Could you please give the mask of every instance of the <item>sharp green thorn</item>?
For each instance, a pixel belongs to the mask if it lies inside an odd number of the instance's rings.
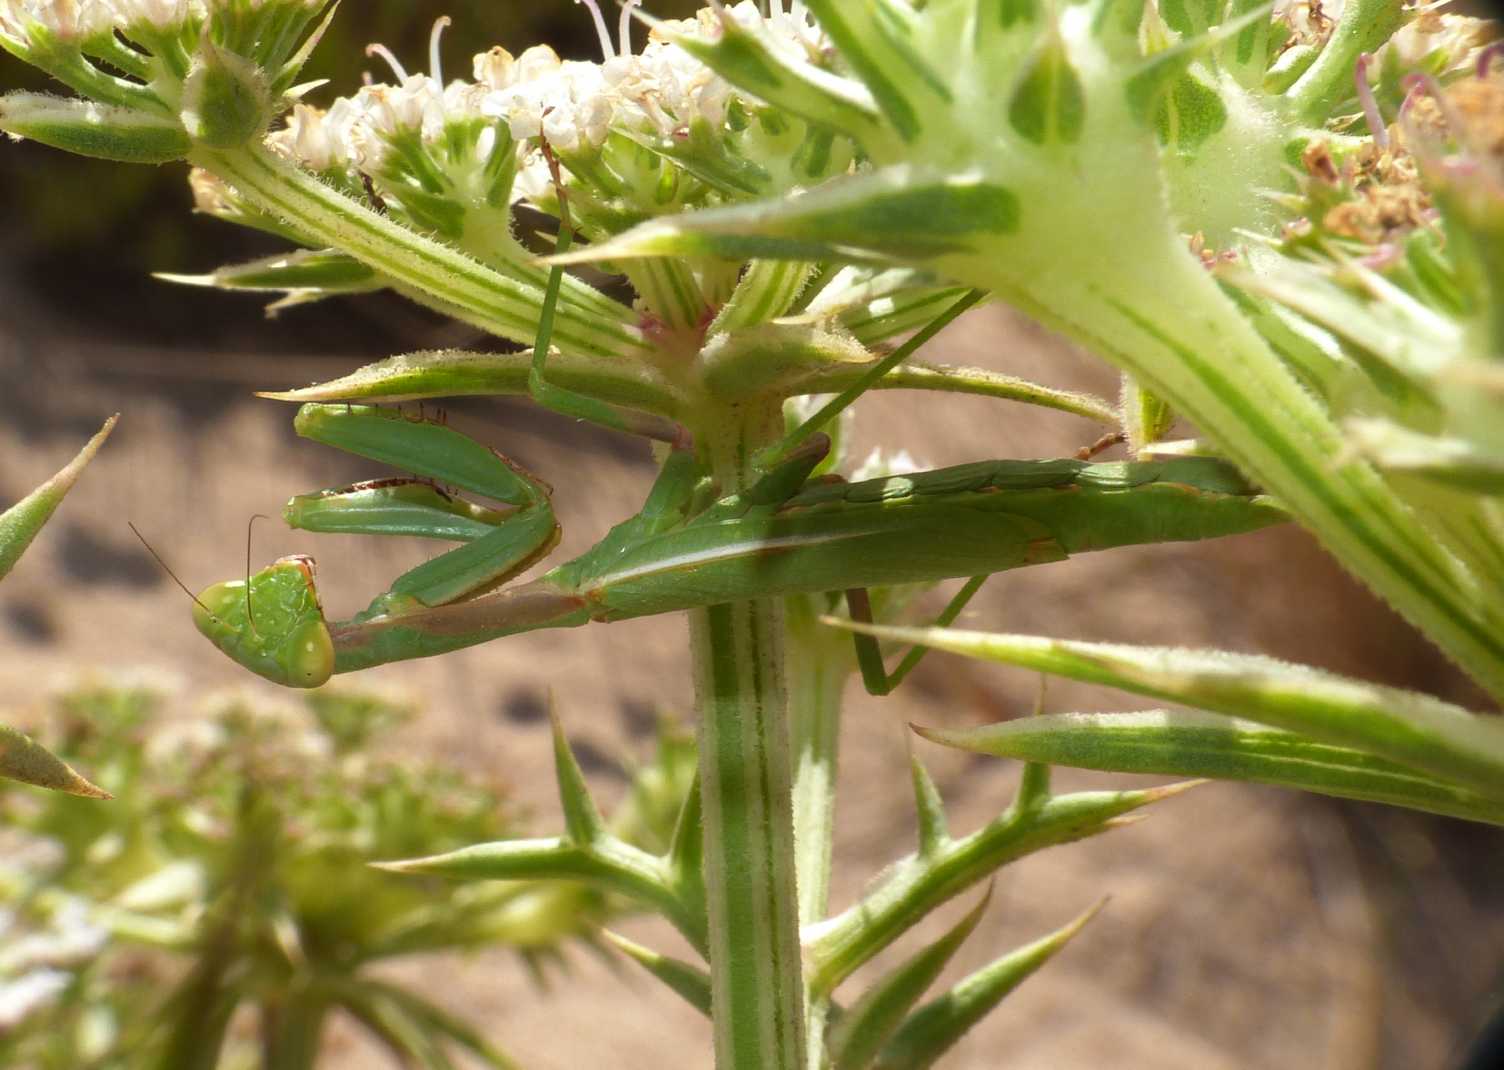
[[[577,844],[588,845],[597,842],[605,833],[605,823],[591,796],[582,772],[574,756],[556,709],[550,700],[550,718],[553,736],[556,772],[568,838]]]
[[[0,515],[0,579],[7,575],[74,485],[84,469],[109,437],[120,417],[116,414],[108,419],[100,430],[64,468],[22,500]]]
[[[918,819],[919,851],[921,856],[928,857],[937,854],[950,839],[948,824],[942,797],[930,774],[920,759],[911,750],[910,759],[911,771]]]
[[[613,946],[637,963],[683,998],[708,1018],[711,1012],[711,991],[709,975],[701,968],[652,950],[609,930],[602,930],[601,935]]]

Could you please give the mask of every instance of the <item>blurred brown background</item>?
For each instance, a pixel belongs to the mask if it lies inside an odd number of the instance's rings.
[[[184,594],[163,577],[124,526],[133,519],[192,588],[242,571],[247,517],[277,511],[288,495],[368,475],[369,465],[293,438],[288,407],[251,398],[251,390],[305,384],[403,350],[487,342],[390,296],[329,302],[266,321],[256,300],[154,282],[149,271],[194,272],[274,250],[267,239],[192,215],[181,168],[134,169],[64,157],[29,144],[0,149],[0,507],[55,470],[110,411],[124,413],[119,431],[47,533],[0,591],[0,715],[24,723],[62,682],[84,672],[153,669],[177,679],[188,696],[206,689],[261,689],[194,634]],[[951,972],[957,975],[1064,922],[1106,893],[1113,903],[1070,949],[1017,993],[944,1064],[956,1068],[1446,1067],[1492,1008],[1504,943],[1504,871],[1495,831],[1476,826],[1258,788],[1212,785],[1162,807],[1143,825],[1026,860],[1002,874],[990,914]],[[1479,703],[1439,656],[1292,529],[1211,544],[1118,551],[994,579],[967,623],[1017,631],[1255,650]],[[475,772],[509,779],[545,831],[557,823],[543,711],[551,688],[603,798],[620,791],[623,759],[643,744],[659,709],[690,713],[681,621],[665,619],[519,637],[449,657],[373,671],[357,682],[420,698],[427,715],[407,733],[410,747]],[[534,1068],[708,1066],[708,1029],[665,990],[583,955],[541,995],[511,957],[501,952],[462,964],[412,964],[454,985],[454,1003]],[[967,724],[1016,715],[1033,705],[1033,677],[935,656],[894,699],[878,702],[852,688],[845,730],[834,902],[840,909],[890,860],[912,849],[904,722]],[[644,447],[505,399],[452,405],[452,420],[553,482],[568,552],[579,551],[637,506],[652,472]],[[594,55],[588,13],[564,0],[535,6],[457,2],[347,4],[309,74],[354,87],[372,39],[419,64],[432,17],[454,15],[444,52],[450,73],[466,73],[469,54],[499,41],[513,50],[546,39],[567,56]],[[1060,456],[1095,437],[1084,421],[994,403],[887,396],[862,403],[856,455],[878,441],[937,465],[995,456]],[[980,364],[1060,385],[1114,391],[1113,374],[1004,310],[990,308],[954,327],[933,347],[936,358]],[[330,613],[347,616],[425,551],[413,544],[308,537],[263,524],[256,531],[257,562],[297,549],[318,554]],[[976,826],[1007,804],[1013,767],[924,747],[960,830]],[[1133,708],[1132,699],[1059,683],[1048,691],[1049,710]],[[377,1066],[373,1055],[342,1034],[331,1066]],[[1060,773],[1064,785],[1120,784],[1131,778]],[[642,921],[631,935],[671,948],[665,927]],[[31,72],[4,62],[0,85],[22,86]],[[655,14],[686,14],[691,5],[657,2]]]

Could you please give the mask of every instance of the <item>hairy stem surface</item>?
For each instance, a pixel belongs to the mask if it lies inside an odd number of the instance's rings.
[[[697,697],[701,715],[700,762],[704,812],[705,864],[716,1066],[724,1070],[804,1070],[803,983],[799,951],[790,750],[786,703],[783,606],[780,599],[766,598],[693,610],[690,619]],[[708,421],[700,440],[723,491],[741,489],[752,475],[750,458],[756,450],[776,440],[783,417],[775,405],[757,411],[729,410],[721,420]]]

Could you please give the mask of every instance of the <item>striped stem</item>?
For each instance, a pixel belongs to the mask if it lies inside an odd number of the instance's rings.
[[[190,161],[229,182],[251,204],[309,236],[345,252],[392,280],[398,289],[413,298],[511,340],[527,344],[534,339],[543,292],[485,266],[460,251],[425,237],[360,205],[309,174],[258,146],[224,151],[197,150]],[[560,310],[553,341],[562,349],[599,356],[644,357],[650,350],[640,331],[626,322],[613,322],[566,304]]]
[[[700,752],[715,1052],[718,1070],[804,1070],[804,992],[799,949],[789,737],[784,676],[784,626],[781,600],[766,598],[693,610],[690,622],[697,695],[701,716]],[[740,489],[752,476],[751,453],[774,439],[781,424],[781,409],[772,404],[755,413],[729,412],[697,434],[724,490]]]

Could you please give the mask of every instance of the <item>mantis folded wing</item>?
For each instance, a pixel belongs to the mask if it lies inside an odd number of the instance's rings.
[[[1075,553],[1147,542],[1194,540],[1252,530],[1285,519],[1282,511],[1247,485],[1230,465],[1202,457],[1155,462],[993,461],[856,483],[806,482],[825,446],[818,436],[743,493],[702,506],[706,481],[689,450],[671,451],[642,511],[614,529],[590,551],[525,585],[497,588],[545,555],[558,537],[546,488],[495,452],[446,427],[367,407],[312,405],[299,412],[300,433],[367,457],[396,464],[431,482],[388,480],[292,500],[286,513],[291,524],[311,530],[419,534],[465,544],[405,574],[355,619],[326,625],[314,591],[311,561],[287,558],[243,582],[216,585],[200,596],[199,628],[232,658],[269,679],[291,686],[317,686],[331,674],[448,651],[525,631],[658,614],[757,597],[982,576],[1020,566],[1062,560]],[[445,484],[487,495],[508,508],[492,510],[460,501],[443,490]]]

